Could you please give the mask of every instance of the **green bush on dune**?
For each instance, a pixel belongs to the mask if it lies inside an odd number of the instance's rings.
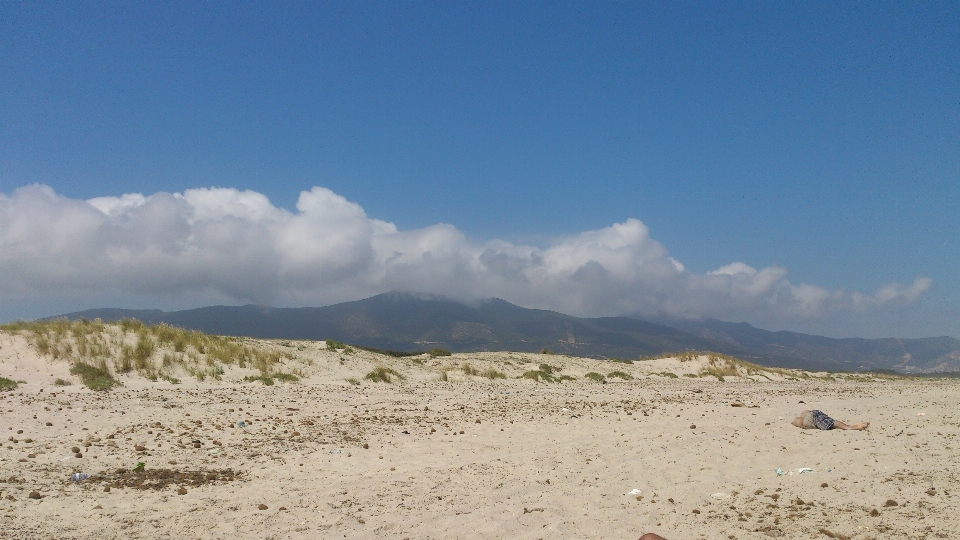
[[[123,384],[118,381],[106,370],[104,366],[98,367],[82,362],[76,362],[70,369],[70,373],[80,377],[81,381],[90,389],[96,391],[109,391],[115,386],[119,386]]]
[[[376,383],[377,382],[392,383],[394,378],[400,380],[404,380],[404,378],[400,373],[390,368],[381,366],[374,369],[365,375],[364,379],[369,380]]]
[[[600,373],[594,372],[589,372],[584,375],[585,378],[592,380],[599,383],[602,383],[606,381],[606,377]]]

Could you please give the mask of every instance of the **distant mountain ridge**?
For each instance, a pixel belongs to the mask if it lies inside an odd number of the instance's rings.
[[[99,318],[107,322],[132,317],[148,323],[164,323],[216,334],[273,339],[331,339],[362,346],[408,351],[442,347],[458,352],[506,350],[531,353],[545,348],[558,353],[580,356],[629,359],[671,351],[701,350],[730,354],[764,365],[818,370],[851,371],[881,368],[907,372],[960,371],[960,341],[950,337],[908,340],[888,339],[873,340],[837,339],[787,332],[770,332],[742,323],[715,321],[672,321],[659,324],[627,317],[581,318],[550,311],[524,308],[496,298],[470,304],[430,295],[389,292],[362,300],[315,308],[274,308],[259,306],[215,306],[172,312],[154,310],[96,309],[62,315],[68,319]]]
[[[713,339],[746,349],[765,356],[783,356],[856,367],[860,369],[888,369],[908,373],[960,372],[960,340],[947,336],[914,339],[886,338],[869,339],[859,338],[833,338],[787,331],[769,331],[760,329],[746,323],[733,323],[709,319],[704,321],[673,321],[661,323],[690,333],[706,339]]]

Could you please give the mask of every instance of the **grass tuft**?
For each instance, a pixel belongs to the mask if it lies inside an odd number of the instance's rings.
[[[596,382],[601,383],[606,382],[606,377],[599,373],[595,372],[589,372],[584,375],[585,378],[592,380]]]
[[[83,362],[79,362],[70,367],[70,373],[80,377],[82,382],[90,389],[96,391],[109,391],[115,386],[123,385],[113,377],[105,368],[105,366],[97,367]]]
[[[450,351],[442,348],[433,348],[428,351],[429,355],[433,357],[440,357],[451,356],[452,354]]]
[[[495,369],[490,368],[481,373],[482,376],[492,380],[497,379],[507,379],[506,374]]]
[[[528,379],[540,382],[557,382],[557,378],[552,375],[552,373],[541,370],[531,370],[526,372],[517,378],[524,379]]]
[[[18,382],[8,378],[4,377],[0,377],[0,391],[11,391],[15,390],[18,386]]]
[[[620,371],[613,371],[607,374],[607,378],[619,378],[623,380],[632,380],[633,378],[632,376],[624,372]]]
[[[401,374],[390,368],[382,366],[380,366],[367,373],[364,378],[375,383],[381,382],[388,383],[393,383],[394,376],[398,380],[404,380],[404,378]]]
[[[274,383],[274,379],[271,377],[261,375],[259,376],[245,376],[243,380],[246,382],[251,382],[260,381],[263,385],[268,386],[272,386]]]

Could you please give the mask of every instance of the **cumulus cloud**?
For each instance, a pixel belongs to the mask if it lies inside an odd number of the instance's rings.
[[[679,317],[748,317],[807,318],[837,312],[860,312],[913,302],[933,285],[931,279],[919,277],[910,285],[891,283],[872,293],[828,289],[816,285],[791,283],[783,267],[754,268],[738,261],[701,275],[689,272],[651,234],[643,223],[635,219],[561,239],[545,248],[495,241],[475,242],[447,223],[404,232],[390,223],[368,217],[361,206],[319,186],[301,193],[294,212],[275,207],[263,194],[227,188],[194,189],[179,193],[136,194],[81,200],[65,198],[44,185],[32,185],[0,197],[0,300],[15,301],[61,297],[109,298],[124,297],[188,297],[282,305],[320,305],[361,298],[390,290],[427,292],[463,299],[498,297],[522,305],[587,316],[634,314]]]

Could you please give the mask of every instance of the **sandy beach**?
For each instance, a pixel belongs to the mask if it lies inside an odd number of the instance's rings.
[[[180,371],[178,384],[133,373],[116,375],[122,386],[95,393],[70,374],[71,359],[40,355],[25,336],[10,331],[0,333],[0,376],[21,382],[15,390],[0,392],[0,538],[418,538],[564,538],[635,539],[647,531],[672,539],[857,538],[957,538],[960,510],[957,490],[960,459],[960,381],[773,371],[722,377],[697,375],[709,367],[707,357],[620,363],[559,356],[503,352],[396,358],[359,350],[331,350],[321,342],[244,341],[250,347],[287,351],[276,371],[299,374],[299,382],[243,382],[257,370],[226,364],[203,382]],[[819,409],[844,422],[871,421],[868,431],[802,430],[789,424],[803,409]],[[515,378],[542,366],[574,380],[549,382]],[[363,377],[377,367],[390,368],[404,379],[376,383]],[[606,383],[584,377],[591,372],[604,375]],[[492,369],[507,378],[487,378]]]

